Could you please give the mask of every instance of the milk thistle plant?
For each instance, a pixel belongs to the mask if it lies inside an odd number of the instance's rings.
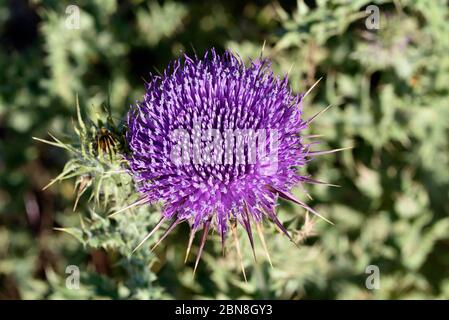
[[[220,235],[224,255],[226,239],[231,236],[241,263],[241,254],[237,229],[244,228],[255,256],[253,232],[257,233],[271,265],[271,261],[263,234],[263,222],[270,221],[291,240],[291,236],[277,216],[276,209],[279,198],[293,202],[328,222],[331,222],[293,195],[292,188],[306,184],[326,184],[298,171],[316,156],[340,150],[312,151],[313,143],[307,141],[308,136],[303,134],[318,114],[308,119],[303,118],[303,101],[312,88],[307,93],[296,95],[290,89],[287,76],[282,78],[273,74],[269,60],[261,57],[245,65],[241,58],[228,50],[220,55],[212,48],[202,58],[183,55],[171,63],[161,75],[151,75],[143,99],[129,109],[124,126],[115,126],[109,117],[108,126],[93,124],[90,134],[83,123],[77,131],[83,140],[78,151],[73,147],[64,147],[78,156],[57,180],[78,175],[78,198],[94,182],[93,190],[101,190],[101,183],[110,171],[127,176],[126,183],[115,184],[115,192],[131,196],[132,188],[137,189],[138,199],[126,205],[114,198],[116,208],[123,207],[111,213],[112,217],[139,206],[161,204],[160,220],[134,249],[138,249],[162,226],[167,226],[152,249],[163,241],[178,224],[187,222],[191,230],[185,259],[187,259],[197,232],[201,233],[194,271],[198,266],[208,234],[212,228]],[[74,173],[73,166],[80,158],[82,163],[95,163],[89,169]],[[51,143],[65,146],[59,140]],[[130,185],[134,186],[124,191],[120,189]],[[246,277],[242,262],[242,274]]]

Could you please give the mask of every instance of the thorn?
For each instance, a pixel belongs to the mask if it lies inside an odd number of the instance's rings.
[[[51,186],[55,183],[59,181],[61,181],[67,179],[67,176],[69,176],[71,171],[72,171],[76,170],[72,168],[69,170],[65,169],[56,177],[49,182],[46,186],[41,189],[44,190],[45,190]]]
[[[150,251],[153,252],[156,248],[168,235],[178,224],[184,220],[185,219],[180,220],[176,218],[175,218],[173,222],[171,224],[158,241],[151,249]]]
[[[295,197],[294,195],[288,192],[284,192],[276,189],[270,186],[266,187],[272,192],[277,194],[282,198],[296,203],[303,207],[305,209],[311,212],[325,221],[331,224],[331,226],[335,224],[323,216],[321,215],[313,209],[303,202]]]
[[[313,197],[307,192],[305,193],[306,195],[309,199],[309,200],[313,201]]]
[[[203,232],[199,249],[195,263],[195,264],[193,272],[193,276],[195,276],[196,271],[199,261],[201,257],[206,240],[209,229],[210,224],[210,220],[208,220],[205,224],[203,228]]]
[[[306,189],[303,185],[304,184],[299,184],[299,186],[301,189],[310,200],[313,200],[313,198]]]
[[[310,217],[308,210],[306,213],[304,224],[304,228],[305,234],[310,236],[315,234],[313,230],[314,222]]]
[[[220,228],[222,228],[221,233],[221,243],[222,251],[222,255],[225,256],[225,232],[223,226]]]
[[[237,253],[240,263],[245,282],[247,282],[247,280],[245,270],[243,263],[242,257],[239,244],[238,237],[236,229],[236,223],[234,223],[231,227],[232,235],[233,233],[234,242],[236,249]]]
[[[306,139],[310,139],[323,137],[325,135],[323,134],[317,134],[313,135],[303,135],[302,137]]]
[[[308,211],[307,210],[305,217],[304,225],[303,226],[299,232],[299,238],[298,242],[302,242],[308,237],[315,235],[315,231],[314,233],[313,228],[315,222],[311,219]]]
[[[189,255],[194,238],[195,237],[196,229],[191,228],[188,245],[186,252],[184,263],[186,263]]]
[[[289,75],[293,68],[295,63],[293,62],[290,66],[288,72],[287,70],[287,75]]]
[[[138,250],[152,235],[156,232],[165,221],[165,217],[162,217],[156,225],[145,237],[137,246],[133,249],[132,254]]]
[[[258,233],[260,239],[264,250],[270,265],[273,269],[273,266],[265,240],[263,233],[262,227],[262,223],[261,222],[259,223],[256,222],[256,229]]]
[[[76,103],[76,107],[78,122],[80,126],[81,131],[84,133],[86,133],[86,128],[84,122],[82,118],[80,105],[79,102],[79,97],[77,92],[75,97]]]
[[[63,144],[62,142],[49,132],[47,132],[48,135],[57,142]]]
[[[313,89],[321,80],[324,77],[322,77],[318,79],[308,90],[303,96],[302,98],[305,98]]]
[[[75,192],[78,190],[74,205],[73,210],[74,213],[76,209],[80,198],[91,184],[91,179],[89,175],[85,175],[81,177],[81,181],[78,180],[76,183],[74,191]]]
[[[351,147],[340,148],[336,149],[320,151],[314,151],[308,152],[307,156],[308,155],[316,156],[323,155],[333,153],[350,149],[351,149],[355,148],[351,146]]]
[[[51,183],[49,183],[45,186],[42,188],[42,192],[43,191],[47,189],[51,186],[56,182],[58,181],[58,179],[54,179],[49,182]]]
[[[116,215],[127,210],[139,205],[141,205],[149,201],[147,200],[149,199],[143,198],[139,200],[138,200],[130,205],[127,206],[109,215],[108,214],[108,218],[111,218]]]
[[[78,192],[77,196],[76,197],[72,212],[75,212],[80,198],[82,194],[82,192]]]
[[[340,185],[332,184],[327,182],[321,181],[306,177],[304,177],[303,176],[302,181],[310,184],[314,184],[323,185],[331,187],[341,187]]]
[[[262,58],[265,48],[266,44],[266,40],[264,40],[261,51],[261,55],[260,55]]]
[[[225,244],[226,238],[227,224],[226,213],[224,213],[218,214],[216,211],[214,215],[216,217],[217,231],[221,232],[220,233],[221,243],[222,255],[225,256]]]
[[[196,58],[197,54],[192,42],[190,41],[189,43],[194,53],[194,54]]]
[[[33,139],[50,145],[65,149],[72,153],[77,153],[77,149],[76,151],[75,148],[70,145],[64,143],[55,137],[49,132],[47,132],[47,133],[55,142],[42,139],[36,137],[32,137]]]
[[[252,235],[252,231],[251,227],[249,214],[248,209],[248,207],[245,200],[244,202],[243,213],[242,218],[243,216],[243,223],[249,239],[255,262],[257,262],[256,253],[255,253],[253,236]]]
[[[284,233],[291,242],[295,243],[285,227],[283,225],[277,217],[275,213],[274,208],[268,209],[270,208],[264,208],[264,210],[267,214],[270,219],[272,220],[275,225],[280,231],[280,232]]]
[[[61,148],[65,148],[64,147],[57,143],[43,139],[36,137],[33,136],[32,139],[40,142],[54,146]]]
[[[313,122],[317,117],[325,112],[332,107],[332,105],[328,105],[327,107],[317,113],[306,121],[307,124],[309,124]]]

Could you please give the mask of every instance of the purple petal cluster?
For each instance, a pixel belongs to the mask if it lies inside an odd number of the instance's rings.
[[[128,161],[143,201],[151,203],[159,202],[163,204],[163,221],[172,220],[171,229],[182,221],[188,221],[193,232],[201,228],[207,233],[210,227],[214,227],[222,237],[223,243],[230,228],[241,224],[247,231],[252,244],[251,225],[260,223],[265,217],[274,222],[288,235],[276,216],[275,208],[278,197],[289,199],[311,210],[291,194],[292,187],[301,183],[314,181],[297,173],[310,160],[309,145],[304,143],[301,133],[310,123],[302,119],[301,96],[293,94],[288,84],[287,77],[281,78],[274,75],[267,59],[254,60],[248,65],[230,51],[220,55],[211,49],[201,58],[184,56],[175,61],[160,75],[152,75],[146,86],[146,92],[142,101],[137,103],[128,113],[126,138],[131,152]],[[267,140],[257,140],[263,151],[250,161],[249,147],[236,141],[246,141],[257,132],[267,133]],[[224,136],[234,132],[233,143],[226,145],[226,139],[218,140],[218,152],[208,152],[211,140],[208,129],[213,129]],[[174,161],[173,154],[178,149],[183,149],[182,162]],[[177,129],[186,132],[186,136],[173,138]]]

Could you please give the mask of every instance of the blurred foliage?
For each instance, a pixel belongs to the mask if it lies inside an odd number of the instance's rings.
[[[449,8],[446,0],[346,1],[342,0],[288,1],[268,3],[261,1],[180,2],[176,1],[117,1],[1,0],[0,8],[0,299],[13,298],[33,299],[52,298],[102,299],[119,298],[147,299],[166,298],[380,299],[449,298],[449,55]],[[142,96],[144,79],[161,70],[182,51],[201,54],[208,48],[233,49],[246,59],[259,57],[264,42],[264,56],[271,58],[276,72],[289,75],[294,92],[305,92],[318,78],[324,77],[306,100],[305,113],[311,115],[331,104],[331,108],[314,122],[309,134],[322,134],[320,149],[354,146],[351,151],[321,157],[311,163],[307,170],[317,178],[342,186],[338,188],[319,186],[307,187],[313,199],[309,203],[334,222],[334,226],[307,217],[299,207],[283,202],[278,214],[299,244],[298,248],[273,229],[266,227],[265,234],[274,268],[265,261],[262,246],[257,242],[258,263],[254,263],[247,241],[242,246],[249,282],[243,280],[234,250],[229,248],[226,258],[221,256],[219,241],[208,240],[197,274],[192,277],[193,261],[183,262],[189,229],[182,225],[153,252],[149,250],[156,236],[131,256],[131,251],[158,220],[158,207],[141,207],[107,217],[114,211],[132,202],[132,185],[120,171],[120,155],[99,148],[98,140],[105,127],[120,148],[120,121],[130,105]],[[379,31],[365,28],[366,6],[373,3],[379,6],[381,15]],[[379,290],[367,290],[365,267],[376,264],[381,270]],[[69,289],[65,286],[67,265],[79,266],[81,274],[80,290]],[[71,3],[80,7],[80,29],[68,29],[66,9]],[[59,148],[33,140],[33,136],[52,140],[48,132],[62,140]],[[59,177],[51,187],[41,190],[65,167],[67,174]],[[77,116],[75,93],[78,94],[82,112]],[[83,131],[80,119],[84,119],[88,131]],[[80,204],[72,212],[78,195]],[[296,195],[307,200],[299,189]]]

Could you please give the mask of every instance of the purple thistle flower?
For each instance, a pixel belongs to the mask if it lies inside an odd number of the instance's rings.
[[[316,212],[291,194],[291,188],[302,183],[322,183],[307,176],[298,175],[298,169],[305,166],[314,154],[303,140],[301,133],[313,119],[303,120],[301,102],[304,95],[294,95],[288,85],[287,76],[283,79],[274,76],[268,60],[256,60],[246,67],[241,59],[227,51],[221,56],[211,49],[202,59],[185,56],[172,63],[161,76],[151,76],[143,100],[129,110],[127,122],[128,128],[126,137],[131,153],[128,157],[128,162],[142,198],[135,204],[162,202],[164,208],[160,222],[144,241],[167,220],[171,220],[171,224],[158,242],[162,241],[180,222],[187,221],[192,231],[187,251],[189,252],[196,231],[203,229],[196,268],[210,227],[215,228],[221,236],[223,248],[229,230],[236,237],[235,229],[239,224],[245,229],[253,246],[252,225],[260,232],[263,219],[271,220],[291,239],[287,231],[277,217],[275,209],[278,197],[293,201],[312,213]],[[266,242],[261,238],[264,248]]]

